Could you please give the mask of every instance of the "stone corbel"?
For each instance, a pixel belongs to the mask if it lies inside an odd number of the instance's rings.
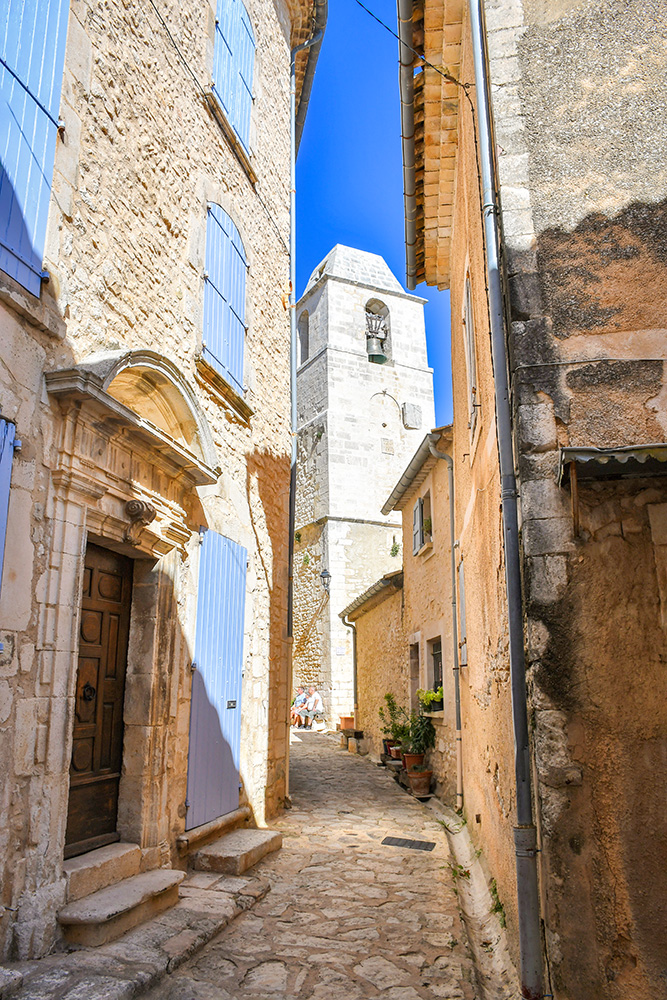
[[[144,528],[152,522],[156,517],[157,512],[154,506],[147,501],[139,499],[130,499],[125,505],[125,513],[131,525],[126,529],[124,536],[124,540],[132,544],[136,543]]]

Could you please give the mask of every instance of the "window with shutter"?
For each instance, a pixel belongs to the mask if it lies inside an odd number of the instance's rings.
[[[464,567],[463,560],[461,560],[458,567],[459,601],[459,629],[460,633],[459,646],[460,651],[459,660],[461,666],[467,665],[467,639],[466,616],[464,577]]]
[[[424,544],[423,525],[423,501],[421,498],[417,500],[413,509],[413,554],[417,554]]]
[[[243,243],[236,227],[225,211],[217,205],[210,205],[208,210],[206,244],[206,275],[204,299],[203,355],[206,360],[223,375],[240,396],[243,392],[243,376],[245,333],[245,306],[247,265]]]
[[[479,406],[477,379],[476,350],[473,305],[470,277],[466,277],[464,301],[463,326],[468,390],[469,426],[472,438],[477,422],[477,414]]]
[[[251,23],[242,0],[218,0],[214,56],[213,91],[223,110],[227,119],[247,152],[249,152],[250,118],[251,114],[253,73],[256,43]]]
[[[42,266],[55,153],[69,9],[69,0],[5,0],[0,11],[0,268],[36,297],[40,295]]]
[[[15,442],[15,425],[0,417],[0,585],[1,587],[6,532],[13,458]]]

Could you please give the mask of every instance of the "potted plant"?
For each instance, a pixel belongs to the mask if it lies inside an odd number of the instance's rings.
[[[443,686],[441,685],[436,689],[418,689],[416,693],[420,703],[421,708],[426,712],[431,712],[442,711],[444,706],[444,697]]]
[[[435,745],[435,730],[431,721],[421,712],[412,712],[410,716],[410,725],[408,742],[403,747],[403,760],[405,768],[408,772],[415,767],[423,765],[426,752]]]
[[[407,773],[413,795],[420,798],[429,797],[431,793],[430,788],[432,776],[432,771],[427,770],[423,764],[421,767],[416,767],[408,771]]]
[[[401,744],[409,738],[409,719],[408,714],[404,708],[398,705],[395,696],[387,692],[384,697],[386,705],[379,709],[379,716],[383,726],[382,731],[385,737],[383,741],[390,756],[400,760],[401,752]]]

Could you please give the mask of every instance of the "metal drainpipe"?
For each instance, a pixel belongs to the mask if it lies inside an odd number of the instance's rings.
[[[508,613],[509,642],[517,801],[517,822],[514,829],[517,881],[517,898],[519,929],[521,994],[529,1000],[537,1000],[543,996],[540,918],[537,871],[537,836],[533,819],[527,710],[516,478],[515,479],[504,308],[499,265],[499,235],[497,217],[495,167],[489,100],[487,58],[482,0],[471,0],[470,7],[483,195],[482,210],[486,250],[491,337],[501,489],[501,500]]]
[[[397,0],[400,69],[399,75],[401,110],[401,125],[403,164],[406,265],[406,283],[408,289],[414,290],[416,286],[416,212],[415,152],[414,131],[414,54],[412,50],[412,26],[413,0]]]
[[[348,621],[346,616],[341,619],[344,625],[352,630],[353,648],[353,698],[354,708],[353,712],[354,718],[354,727],[356,731],[359,728],[358,723],[358,702],[357,679],[357,637],[356,624]]]
[[[457,812],[463,808],[462,732],[461,717],[460,686],[460,671],[458,637],[456,573],[455,552],[455,516],[453,460],[449,454],[436,448],[435,441],[429,438],[429,451],[435,458],[443,460],[447,463],[449,496],[450,518],[451,581],[452,602],[453,668],[455,691],[456,735],[456,767],[457,771],[456,804]],[[438,440],[440,435],[435,435]]]

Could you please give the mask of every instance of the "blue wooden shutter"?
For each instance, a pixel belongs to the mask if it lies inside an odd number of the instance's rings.
[[[413,509],[413,554],[417,554],[423,545],[423,501],[421,498],[417,500]]]
[[[239,770],[244,623],[247,560],[247,549],[210,529],[201,535],[197,616],[194,655],[196,667],[193,673],[188,768],[188,807],[186,828],[190,829],[236,809],[239,801]]]
[[[253,74],[256,43],[248,14],[242,0],[218,0],[213,77],[213,90],[223,109],[228,120],[247,152],[249,143]]]
[[[39,296],[50,194],[53,172],[70,0],[5,0],[0,9],[0,267],[33,294]]]
[[[218,205],[210,205],[207,220],[206,255],[206,276],[204,309],[203,350],[205,358],[225,377],[239,394],[243,394],[243,371],[245,336],[245,303],[247,267],[244,248],[238,231],[229,216]]]
[[[459,599],[459,623],[460,631],[459,646],[460,650],[459,661],[461,666],[467,665],[467,639],[466,616],[464,574],[464,564],[462,559],[458,567]]]
[[[0,586],[1,586],[8,512],[12,465],[14,453],[15,435],[15,425],[0,417]]]

